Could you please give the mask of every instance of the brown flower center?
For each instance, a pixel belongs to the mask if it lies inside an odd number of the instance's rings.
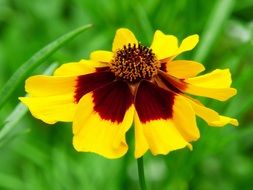
[[[144,46],[140,44],[136,45],[137,44],[130,45],[132,44],[128,44],[128,46],[125,46],[117,51],[112,61],[111,60],[110,70],[114,73],[116,77],[121,78],[131,83],[134,83],[139,81],[143,79],[150,79],[155,75],[156,75],[160,66],[160,64],[155,55],[150,48]]]

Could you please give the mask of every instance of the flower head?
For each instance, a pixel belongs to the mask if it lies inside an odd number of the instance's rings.
[[[176,36],[162,34],[159,30],[155,32],[153,41],[150,47],[145,46],[138,42],[133,33],[127,29],[122,28],[117,31],[113,43],[112,52],[99,50],[92,53],[89,60],[64,64],[57,69],[53,76],[34,76],[27,79],[25,87],[30,97],[19,98],[23,103],[27,105],[33,116],[47,123],[52,124],[58,121],[73,122],[73,145],[77,151],[94,152],[108,158],[119,158],[127,152],[128,146],[124,136],[134,122],[135,134],[135,157],[139,158],[149,149],[153,155],[166,154],[174,150],[186,147],[192,148],[190,142],[197,140],[200,136],[196,123],[196,115],[205,120],[211,126],[223,126],[229,123],[238,126],[238,120],[220,115],[215,111],[206,107],[188,94],[202,96],[224,101],[235,95],[237,90],[230,88],[231,82],[231,77],[228,69],[221,70],[217,69],[210,73],[198,76],[204,69],[203,65],[195,61],[183,60],[173,60],[176,56],[195,47],[199,39],[197,34],[185,38],[179,46]]]

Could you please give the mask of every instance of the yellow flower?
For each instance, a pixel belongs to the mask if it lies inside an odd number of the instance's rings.
[[[183,52],[191,50],[195,47],[199,39],[198,35],[193,35],[185,38],[179,46],[176,36],[162,34],[159,30],[155,32],[151,46],[147,47],[139,43],[130,30],[122,28],[117,31],[113,43],[112,52],[99,50],[91,53],[89,60],[64,64],[57,69],[53,76],[34,76],[27,79],[25,87],[30,97],[19,98],[29,109],[33,116],[49,124],[53,124],[58,121],[73,122],[73,145],[77,151],[92,152],[99,154],[107,158],[117,158],[122,156],[129,150],[124,136],[134,122],[135,130],[135,157],[139,158],[149,149],[153,155],[166,154],[174,150],[186,147],[192,148],[190,142],[198,139],[200,135],[196,123],[196,115],[205,120],[211,126],[223,126],[227,124],[238,125],[237,120],[219,114],[213,110],[206,107],[198,101],[186,94],[202,96],[224,101],[235,95],[237,90],[230,88],[231,82],[231,75],[228,69],[221,70],[217,69],[210,73],[198,76],[204,69],[203,65],[195,61],[183,60],[173,60],[176,56]]]

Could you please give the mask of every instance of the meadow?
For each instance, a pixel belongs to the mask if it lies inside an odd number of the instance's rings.
[[[131,29],[142,43],[148,46],[151,42],[154,31],[158,29],[167,34],[173,34],[181,40],[192,34],[199,34],[200,42],[194,50],[182,54],[179,58],[196,60],[203,64],[208,72],[218,68],[222,69],[229,68],[232,74],[233,82],[232,86],[238,90],[238,94],[225,103],[205,98],[200,98],[205,105],[225,115],[237,118],[240,124],[237,128],[230,125],[220,128],[209,127],[202,119],[197,119],[201,135],[200,139],[193,143],[193,151],[186,148],[172,152],[165,156],[154,156],[148,152],[144,157],[144,162],[147,186],[149,190],[253,190],[253,90],[252,86],[253,76],[253,0],[217,0],[213,1],[199,0],[179,0],[175,1],[149,0],[131,0],[127,1],[109,0],[53,0],[0,0],[0,99],[5,100],[0,103],[0,190],[135,190],[139,189],[137,165],[134,156],[134,147],[133,130],[128,131],[127,138],[130,148],[127,154],[120,159],[110,160],[95,154],[76,152],[72,145],[72,134],[71,123],[58,123],[54,125],[48,125],[33,117],[19,101],[18,97],[25,95],[24,84],[26,78],[33,75],[53,72],[56,67],[64,63],[76,61],[89,58],[89,53],[97,49],[111,50],[112,41],[116,30],[122,26]],[[13,85],[6,86],[12,75],[39,50],[59,37],[77,28],[89,24],[93,25],[74,37],[54,52],[29,69],[21,72],[22,76],[12,78]]]

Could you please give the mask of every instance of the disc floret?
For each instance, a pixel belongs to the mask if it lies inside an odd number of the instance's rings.
[[[117,50],[115,54],[110,67],[111,71],[115,74],[116,77],[121,78],[131,83],[134,83],[139,81],[143,79],[150,79],[157,74],[157,72],[160,66],[160,64],[155,55],[150,48],[144,46],[139,43],[140,44],[130,44],[126,45],[121,49]]]

